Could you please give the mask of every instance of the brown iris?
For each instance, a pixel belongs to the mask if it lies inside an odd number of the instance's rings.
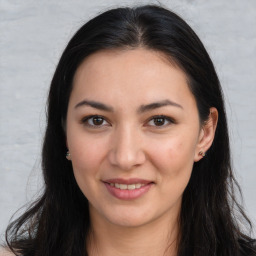
[[[92,120],[94,125],[102,125],[103,121],[104,121],[104,119],[100,117],[93,117],[93,119]]]
[[[165,119],[163,118],[156,118],[154,119],[154,123],[156,126],[160,126],[164,124],[165,123]]]

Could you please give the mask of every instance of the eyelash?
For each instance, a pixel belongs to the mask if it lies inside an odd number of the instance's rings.
[[[154,125],[154,126],[159,128],[169,126],[170,124],[174,124],[176,123],[175,120],[167,116],[163,115],[158,115],[151,117],[148,121],[148,122],[153,121],[154,123],[154,120],[159,119],[164,119],[164,123],[166,123],[167,120],[168,124],[169,125],[163,124],[165,125],[159,125],[161,126]]]
[[[97,115],[93,115],[85,117],[81,120],[81,122],[82,124],[91,128],[96,128],[94,129],[100,128],[104,125],[92,125],[88,123],[89,120],[95,118],[100,118],[104,121],[102,122],[106,121],[107,122],[103,116]]]
[[[86,126],[94,129],[98,129],[105,125],[104,124],[96,125],[89,124],[90,119],[93,120],[93,118],[98,118],[102,119],[103,123],[106,122],[108,122],[103,116],[99,115],[89,115],[91,116],[84,117],[81,121],[82,124]],[[164,124],[159,126],[155,125],[150,125],[156,127],[160,129],[164,127],[171,125],[169,124],[174,124],[176,123],[175,120],[167,116],[163,115],[157,115],[152,117],[146,122],[148,123],[157,119],[162,119],[164,120]],[[167,120],[168,124],[166,126],[166,122]]]

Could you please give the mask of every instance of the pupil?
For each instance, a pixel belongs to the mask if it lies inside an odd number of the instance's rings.
[[[159,126],[164,124],[164,119],[162,118],[156,118],[154,121],[155,125]]]
[[[100,117],[94,117],[93,120],[94,125],[101,125],[103,123],[103,119]]]

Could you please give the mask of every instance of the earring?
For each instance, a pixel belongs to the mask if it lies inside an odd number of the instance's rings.
[[[205,157],[206,154],[204,153],[206,152],[200,151],[199,154],[200,155],[203,157]]]
[[[71,155],[69,151],[67,151],[66,156],[67,160],[71,160]]]

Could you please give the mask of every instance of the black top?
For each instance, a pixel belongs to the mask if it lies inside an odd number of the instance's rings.
[[[252,240],[248,242],[246,242],[242,240],[239,241],[239,242],[241,246],[240,249],[241,247],[240,254],[242,256],[256,256],[256,240]]]

